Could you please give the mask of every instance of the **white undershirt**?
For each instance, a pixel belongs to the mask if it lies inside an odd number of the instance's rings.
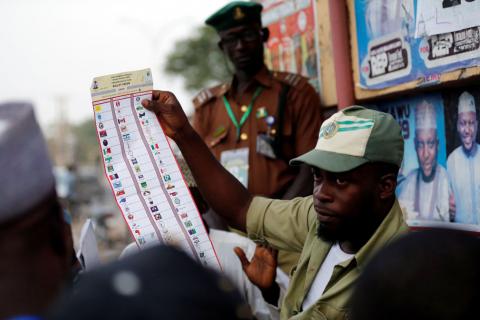
[[[336,265],[341,263],[350,259],[355,255],[351,254],[348,254],[341,250],[339,243],[337,241],[331,248],[320,268],[315,277],[308,293],[303,302],[302,307],[303,311],[307,309],[312,305],[322,296],[329,281],[333,273],[334,269]]]

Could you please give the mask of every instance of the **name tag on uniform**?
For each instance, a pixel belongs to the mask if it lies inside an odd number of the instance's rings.
[[[276,159],[277,158],[275,154],[274,145],[274,138],[271,136],[264,134],[259,134],[258,136],[257,134],[256,145],[256,151],[257,153],[265,156],[272,159]]]
[[[248,181],[249,159],[249,148],[242,148],[240,149],[229,150],[221,152],[221,164],[234,176],[247,188],[248,186]]]

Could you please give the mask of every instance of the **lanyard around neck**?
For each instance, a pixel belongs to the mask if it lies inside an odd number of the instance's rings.
[[[260,94],[262,92],[263,88],[261,86],[257,88],[252,97],[252,99],[247,109],[241,118],[239,123],[237,120],[234,113],[233,112],[230,104],[225,95],[223,97],[222,96],[225,107],[230,118],[236,129],[236,136],[237,140],[238,140],[240,136],[241,128],[248,118],[252,110],[253,106],[254,103],[256,99]]]

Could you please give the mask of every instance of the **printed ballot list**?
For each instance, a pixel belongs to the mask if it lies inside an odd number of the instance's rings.
[[[166,137],[155,114],[142,107],[141,100],[151,99],[153,85],[151,71],[147,69],[98,77],[93,80],[91,90],[97,133],[105,167],[105,172],[119,207],[139,247],[142,248],[161,243],[175,246],[187,252],[195,259],[204,265],[219,269],[219,264],[210,240]]]

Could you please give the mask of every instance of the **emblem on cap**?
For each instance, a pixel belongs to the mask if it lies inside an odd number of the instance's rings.
[[[330,139],[331,138],[337,133],[338,129],[338,124],[334,121],[326,125],[321,129],[320,136],[326,139]]]
[[[244,18],[245,16],[245,15],[241,8],[240,7],[236,7],[234,11],[234,17],[233,15],[234,20],[240,20]]]

